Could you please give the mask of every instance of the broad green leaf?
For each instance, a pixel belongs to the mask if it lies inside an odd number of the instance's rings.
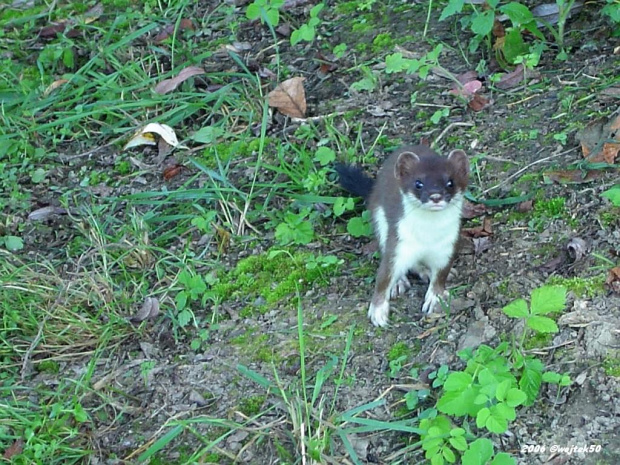
[[[454,391],[446,392],[442,395],[437,404],[437,409],[441,412],[450,415],[463,416],[477,411],[478,407],[473,402],[473,401],[477,394],[476,389],[467,389],[463,391]]]
[[[562,286],[543,286],[532,291],[531,296],[531,313],[535,315],[543,315],[548,313],[562,311],[566,305],[566,288]]]
[[[12,252],[15,252],[23,249],[24,246],[23,241],[20,237],[10,235],[0,239],[0,245],[3,239],[6,249]]]
[[[523,318],[528,316],[529,314],[527,303],[524,299],[517,299],[509,304],[503,308],[503,312],[508,316],[514,318]]]
[[[192,317],[192,312],[187,309],[185,309],[179,313],[177,317],[178,321],[180,327],[184,327],[191,321]]]
[[[527,319],[527,326],[539,332],[544,333],[558,333],[559,329],[555,321],[547,317],[541,316],[532,316]]]
[[[223,134],[223,130],[219,127],[207,126],[202,128],[196,132],[191,136],[191,139],[199,143],[211,144],[216,142],[219,137]]]
[[[489,34],[493,27],[495,15],[493,10],[486,10],[481,13],[474,15],[471,26],[472,31],[476,34],[481,36],[485,36]]]
[[[506,404],[512,407],[516,407],[517,406],[525,403],[527,399],[527,395],[521,390],[516,388],[510,388],[506,394]]]
[[[486,429],[490,432],[500,434],[506,431],[508,427],[508,423],[506,418],[495,408],[491,408],[491,415],[487,419],[485,425]]]
[[[490,416],[490,409],[485,407],[479,411],[476,417],[476,424],[478,428],[483,428],[487,421]]]
[[[445,463],[442,455],[440,454],[436,454],[431,457],[431,465],[442,465]]]
[[[510,406],[503,402],[497,404],[492,408],[492,412],[493,412],[499,417],[501,417],[509,421],[514,421],[516,417],[516,413],[515,408]]]
[[[559,373],[553,372],[545,372],[542,376],[542,381],[547,383],[551,383],[558,384],[560,380],[561,376]]]
[[[363,237],[370,236],[372,229],[371,224],[360,217],[356,217],[349,220],[347,224],[347,232],[354,237]]]
[[[506,398],[506,395],[511,386],[511,381],[510,383],[509,379],[498,384],[495,394],[496,399],[503,402]]]
[[[324,7],[326,5],[323,3],[319,3],[310,10],[310,16],[313,17],[317,17],[318,15]]]
[[[444,391],[461,391],[467,389],[471,384],[473,380],[472,376],[470,374],[463,372],[452,372],[448,377],[444,385]]]
[[[453,437],[449,439],[449,442],[452,446],[455,449],[459,451],[465,451],[467,448],[467,443],[466,439],[462,436],[458,436],[460,437]]]
[[[448,4],[443,10],[440,16],[439,20],[442,21],[451,16],[455,14],[461,13],[464,5],[464,0],[449,0]]]
[[[533,15],[526,5],[519,3],[515,2],[511,2],[499,8],[500,11],[508,16],[514,26],[518,26],[532,22],[534,19]]]
[[[185,291],[181,291],[176,295],[175,300],[176,310],[181,311],[185,309],[187,303],[188,297],[187,293]]]
[[[519,387],[527,395],[527,400],[524,405],[528,406],[533,404],[537,398],[542,380],[542,375],[544,366],[540,360],[536,359],[529,359],[525,361],[525,367],[519,381]]]
[[[492,460],[490,465],[516,465],[516,460],[508,454],[506,453],[501,452],[496,455]]]
[[[520,29],[516,28],[511,28],[506,32],[502,49],[504,57],[508,63],[513,64],[516,62],[517,58],[525,54],[529,51],[529,47],[524,43]]]
[[[385,62],[386,66],[386,73],[394,73],[401,72],[408,68],[410,60],[403,58],[402,53],[395,53],[386,56]]]
[[[315,160],[319,162],[321,166],[325,166],[331,163],[335,160],[335,152],[331,148],[324,146],[320,146],[317,150],[315,154]]]
[[[272,27],[276,27],[279,23],[279,11],[276,9],[271,9],[266,12],[266,16],[269,23]]]
[[[456,456],[452,450],[448,447],[444,446],[443,450],[442,451],[444,459],[449,463],[455,463],[456,461]]]
[[[455,437],[457,437],[464,436],[466,431],[464,430],[466,429],[455,427],[457,428],[452,428],[450,431],[450,436]]]
[[[468,450],[462,455],[462,465],[486,465],[493,455],[493,443],[489,439],[483,438],[479,438],[470,444]]]
[[[261,14],[261,7],[255,3],[249,4],[246,10],[246,17],[251,20],[255,20],[259,18]]]

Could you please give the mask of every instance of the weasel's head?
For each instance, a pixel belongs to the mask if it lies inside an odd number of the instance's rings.
[[[416,153],[409,151],[401,153],[395,165],[395,177],[399,183],[401,191],[416,207],[431,211],[439,211],[447,208],[454,199],[460,200],[468,184],[469,170],[469,164],[466,154],[461,150],[453,150],[448,157],[442,157],[433,153]]]

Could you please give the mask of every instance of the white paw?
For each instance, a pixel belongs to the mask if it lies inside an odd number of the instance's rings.
[[[403,294],[412,286],[406,276],[403,276],[395,283],[390,292],[390,298],[393,299]]]
[[[442,304],[447,306],[449,294],[446,290],[440,295],[434,293],[430,287],[428,288],[422,308],[422,312],[427,315],[439,310],[442,308]]]
[[[371,302],[368,312],[368,315],[373,325],[381,327],[385,327],[388,325],[389,303],[386,299],[381,304],[377,305]]]

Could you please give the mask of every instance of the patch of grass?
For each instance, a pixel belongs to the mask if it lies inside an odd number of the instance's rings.
[[[603,367],[607,376],[620,377],[620,358],[614,358],[608,355],[603,362]]]
[[[554,285],[560,285],[565,287],[574,293],[578,297],[583,297],[592,298],[605,292],[604,284],[605,284],[606,275],[604,273],[599,275],[590,277],[576,277],[566,278],[559,276],[551,276],[548,281],[549,284]]]
[[[248,257],[239,261],[235,268],[220,278],[218,283],[213,286],[213,290],[222,300],[231,299],[240,299],[245,302],[252,301],[240,313],[244,317],[265,312],[284,299],[299,291],[303,292],[311,286],[326,283],[328,278],[337,271],[337,266],[308,268],[306,265],[313,254],[300,252],[271,254],[267,253]]]
[[[401,341],[394,344],[390,349],[387,354],[387,360],[391,362],[402,357],[409,357],[411,354],[411,350],[406,343]]]
[[[249,417],[257,415],[260,412],[261,408],[264,404],[266,399],[266,395],[256,395],[245,398],[241,402],[239,408],[240,411]]]

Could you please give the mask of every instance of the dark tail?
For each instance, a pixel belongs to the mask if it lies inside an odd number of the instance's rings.
[[[339,176],[339,183],[344,189],[357,196],[359,196],[367,200],[374,185],[374,180],[358,167],[352,165],[338,164],[334,168]]]

